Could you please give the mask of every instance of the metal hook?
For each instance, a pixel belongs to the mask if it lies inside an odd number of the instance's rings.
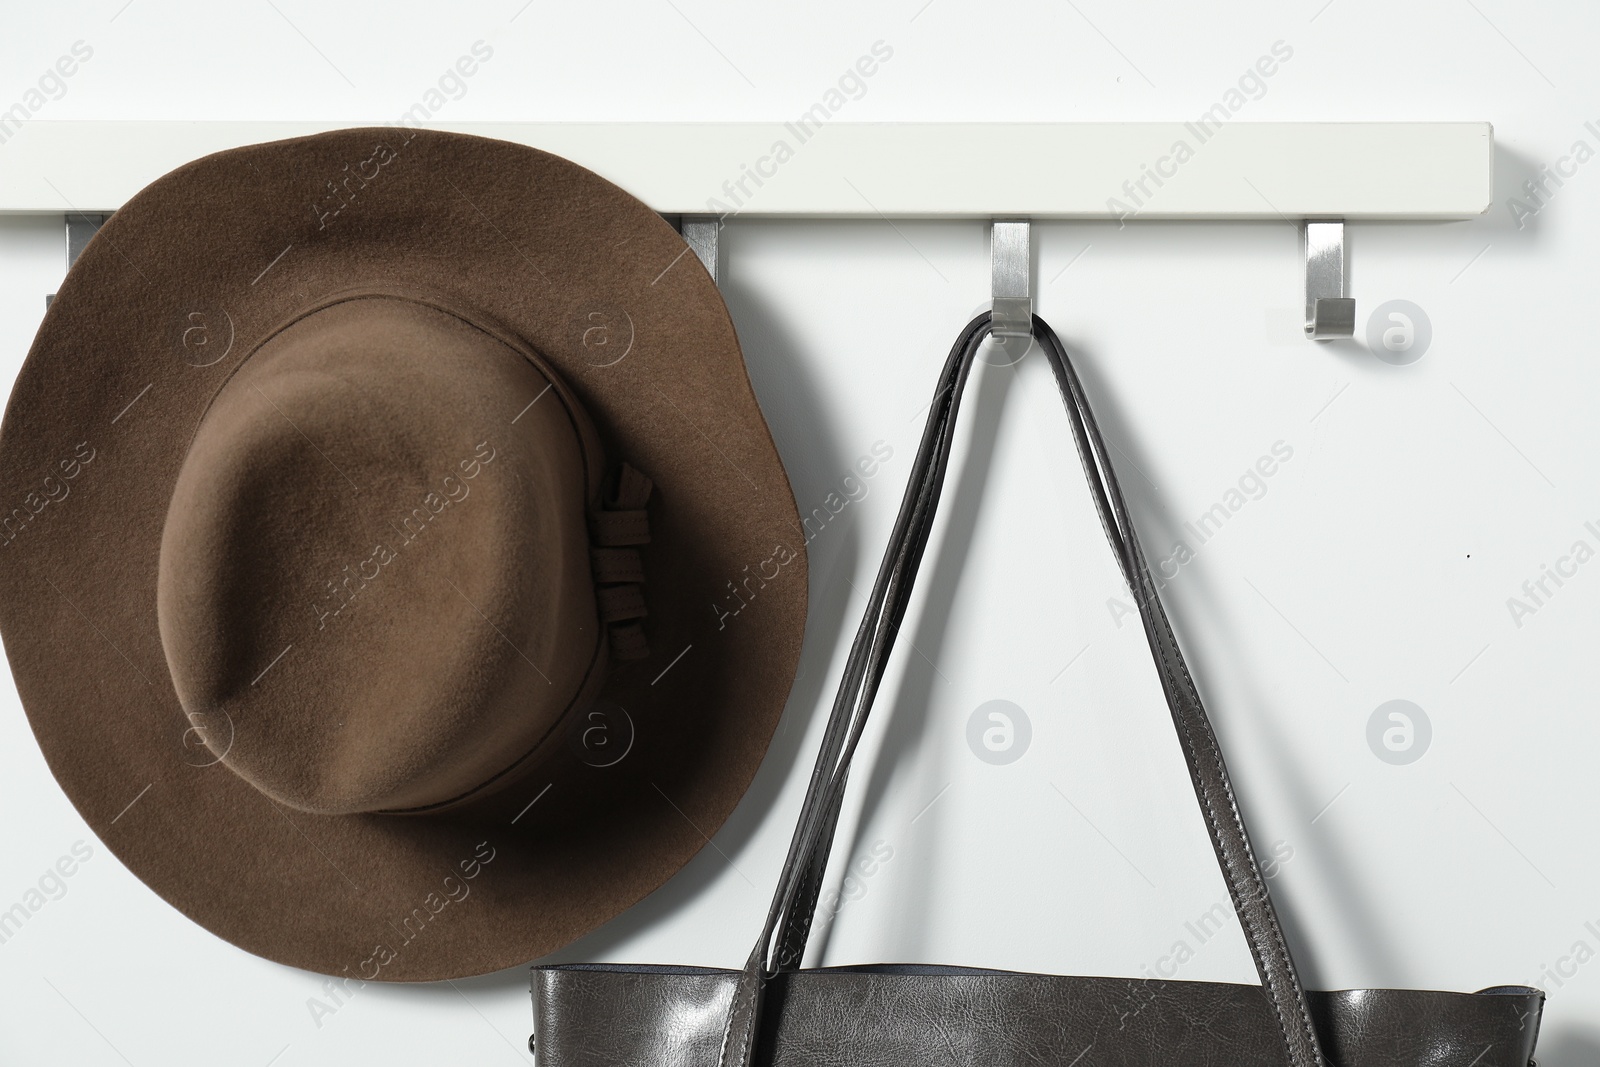
[[[1306,336],[1314,341],[1353,337],[1355,324],[1355,300],[1345,295],[1344,221],[1305,221],[1302,226],[1306,287]]]
[[[105,214],[92,214],[71,213],[65,216],[66,250],[66,266],[69,271],[90,240],[99,230],[107,218]],[[54,294],[46,294],[46,309],[53,303]]]
[[[991,226],[992,336],[995,342],[1006,347],[1009,361],[1014,362],[1027,352],[1032,340],[1030,244],[1031,224],[1029,219],[993,220]]]
[[[721,284],[718,272],[718,243],[720,224],[718,216],[711,215],[701,216],[684,215],[681,220],[680,232],[686,242],[700,260],[714,282]]]

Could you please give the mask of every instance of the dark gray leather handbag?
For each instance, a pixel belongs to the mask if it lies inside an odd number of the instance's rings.
[[[1054,331],[1035,316],[1035,339],[1053,369],[1101,520],[1139,611],[1217,857],[1262,982],[1259,986],[1133,978],[1075,977],[908,964],[799,969],[836,825],[851,760],[883,674],[930,532],[951,450],[962,389],[991,319],[985,312],[964,328],[944,367],[892,539],[855,640],[765,928],[743,969],[587,964],[544,966],[533,969],[534,1050],[539,1067],[751,1067],[929,1067],[935,1065],[1102,1067],[1469,1067],[1524,1067],[1531,1062],[1544,997],[1537,989],[1511,985],[1470,993],[1382,989],[1306,992],[1301,985],[1233,795],[1221,752],[1159,600],[1085,393]]]

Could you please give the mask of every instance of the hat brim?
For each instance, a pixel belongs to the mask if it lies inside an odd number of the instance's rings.
[[[681,869],[731,813],[762,760],[792,686],[804,628],[807,588],[804,536],[787,478],[752,391],[731,321],[714,283],[667,222],[626,192],[568,160],[512,143],[430,131],[374,127],[233,149],[191,163],[154,182],[109,219],[69,273],[18,376],[0,431],[0,631],[23,705],[53,774],[90,827],[136,876],[191,919],[250,953],[353,980],[429,981],[487,973],[548,954],[617,915]],[[268,330],[325,295],[360,285],[403,285],[484,309],[546,356],[586,406],[609,450],[655,480],[645,567],[649,659],[614,662],[603,694],[618,761],[602,766],[574,745],[516,786],[467,811],[431,816],[312,816],[275,803],[203,753],[170,683],[155,613],[161,527],[191,433],[217,387]],[[493,417],[511,424],[528,398],[509,397]]]

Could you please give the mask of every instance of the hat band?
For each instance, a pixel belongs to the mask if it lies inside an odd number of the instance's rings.
[[[643,563],[635,546],[650,542],[646,504],[654,486],[650,479],[625,462],[620,463],[615,484],[604,498],[603,509],[591,518],[591,559],[600,618],[606,628],[611,654],[622,661],[648,658],[649,649],[640,620],[648,614],[641,586],[644,581]]]

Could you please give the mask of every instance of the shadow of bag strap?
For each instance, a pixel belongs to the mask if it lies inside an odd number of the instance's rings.
[[[724,1067],[749,1064],[758,1027],[762,986],[775,968],[798,966],[841,802],[847,770],[893,643],[927,539],[951,449],[959,398],[979,344],[989,329],[987,313],[969,323],[947,361],[891,541],[850,656],[766,929],[747,963],[735,996],[722,1056]],[[1035,334],[1057,380],[1099,515],[1139,610],[1214,848],[1293,1067],[1321,1067],[1325,1063],[1307,1013],[1302,990],[1234,800],[1219,747],[1158,598],[1112,468],[1108,452],[1081,385],[1058,339],[1042,319],[1034,317]]]

